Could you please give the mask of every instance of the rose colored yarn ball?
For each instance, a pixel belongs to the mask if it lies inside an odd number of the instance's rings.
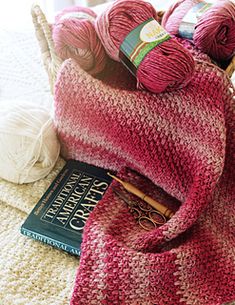
[[[194,60],[190,53],[181,45],[172,38],[156,46],[147,54],[137,68],[136,77],[139,83],[147,89],[153,92],[158,93],[162,92],[166,90],[171,90],[181,88],[187,85],[191,79],[194,71]],[[106,50],[112,59],[119,61],[119,49],[126,36],[135,28],[150,18],[157,19],[157,13],[151,4],[140,0],[132,0],[128,1],[120,0],[121,1],[116,1],[103,12],[96,20],[96,31]]]
[[[54,25],[53,26],[53,38],[57,54],[63,59],[74,58],[83,69],[93,75],[97,74],[103,70],[106,64],[107,56],[103,47],[96,33],[94,26],[96,15],[91,9],[83,7],[76,7],[65,8],[63,11],[56,16]]]
[[[225,0],[221,0],[212,5],[200,18],[196,24],[193,36],[193,42],[198,48],[216,60],[228,60],[234,55],[235,51],[235,5],[233,2]],[[170,7],[164,14],[162,22],[163,27],[170,33],[176,35],[178,34],[180,25],[184,17],[189,10],[198,3],[203,2],[202,0],[181,0]]]

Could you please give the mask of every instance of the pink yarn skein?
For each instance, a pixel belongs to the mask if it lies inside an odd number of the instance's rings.
[[[205,53],[217,60],[228,60],[234,55],[235,51],[235,5],[232,1],[225,0],[218,1],[201,16],[196,25],[193,37],[193,41],[196,46]],[[183,18],[190,9],[198,3],[203,2],[203,0],[180,0],[180,1],[171,6],[165,13],[162,20],[163,27],[170,33],[174,35],[178,35],[179,28]]]
[[[172,38],[158,45],[146,55],[138,67],[136,74],[138,82],[147,89],[153,92],[158,93],[162,92],[166,90],[171,90],[181,88],[187,85],[191,79],[194,71],[194,60],[190,53],[181,45]],[[119,0],[121,1],[116,1],[101,14],[97,17],[95,25],[97,33],[107,52],[113,60],[119,61],[119,49],[126,36],[134,29],[142,23],[150,18],[157,19],[157,13],[151,4],[140,0]]]
[[[96,33],[94,25],[96,14],[92,10],[88,8],[75,6],[67,8],[57,15],[55,19],[55,23],[53,26],[53,38],[57,54],[63,59],[72,58],[77,61],[81,68],[93,75],[100,73],[105,67],[107,56],[103,47]]]

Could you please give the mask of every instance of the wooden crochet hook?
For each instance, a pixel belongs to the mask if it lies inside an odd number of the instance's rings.
[[[135,195],[147,203],[155,209],[164,215],[165,217],[170,218],[174,215],[174,212],[152,198],[141,191],[132,184],[128,182],[123,181],[119,178],[109,173],[108,174],[108,175],[118,182],[129,192]]]

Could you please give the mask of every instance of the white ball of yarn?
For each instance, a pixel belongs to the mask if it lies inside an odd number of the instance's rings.
[[[53,122],[48,110],[37,105],[23,102],[15,104],[9,103],[9,101],[1,102],[0,113],[0,177],[9,181],[19,184],[33,182],[46,176],[53,168],[58,158],[60,151],[60,145],[53,126]]]

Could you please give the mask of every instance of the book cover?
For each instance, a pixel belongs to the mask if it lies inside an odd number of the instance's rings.
[[[36,205],[21,227],[21,233],[36,240],[43,242],[68,252],[72,254],[80,256],[80,247],[82,240],[82,234],[85,223],[90,213],[108,188],[113,179],[108,175],[106,170],[98,167],[74,160],[68,160],[65,165]]]

